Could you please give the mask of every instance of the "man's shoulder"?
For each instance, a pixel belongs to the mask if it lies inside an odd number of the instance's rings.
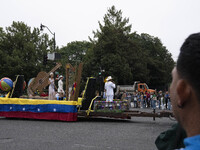
[[[184,143],[186,147],[187,150],[187,148],[190,149],[194,149],[195,150],[200,147],[200,135],[195,135],[197,136],[188,137],[184,139]]]

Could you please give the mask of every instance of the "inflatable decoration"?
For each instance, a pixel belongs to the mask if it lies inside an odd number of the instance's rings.
[[[4,77],[6,78],[2,78],[0,81],[0,86],[1,90],[5,91],[6,92],[10,91],[13,87],[13,82],[10,78]]]

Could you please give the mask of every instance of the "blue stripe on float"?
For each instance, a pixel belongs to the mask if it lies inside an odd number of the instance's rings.
[[[16,111],[33,112],[39,112],[37,113],[46,112],[64,112],[68,113],[69,112],[73,113],[77,112],[77,108],[76,105],[66,105],[50,104],[34,105],[27,105],[11,104],[0,104],[0,111],[4,111],[7,112],[12,111]]]

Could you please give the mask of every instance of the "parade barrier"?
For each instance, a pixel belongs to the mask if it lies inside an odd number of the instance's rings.
[[[50,100],[32,99],[12,98],[0,98],[0,116],[10,118],[20,118],[39,119],[51,120],[70,121],[77,121],[77,102],[75,101],[62,101]]]

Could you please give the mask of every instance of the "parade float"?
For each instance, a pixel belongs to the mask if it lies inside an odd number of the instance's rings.
[[[23,88],[24,79],[22,75],[18,75],[15,82],[13,83],[11,79],[7,78],[5,78],[1,79],[0,83],[0,87],[4,92],[8,92],[9,93],[5,97],[1,97],[0,100],[0,116],[10,118],[20,118],[39,119],[50,120],[71,121],[76,121],[77,119],[77,101],[74,100],[66,101],[49,100],[36,96],[35,95],[36,92],[41,93],[46,86],[48,86],[48,81],[50,72],[54,72],[56,70],[60,67],[61,67],[61,64],[57,64],[49,73],[44,72],[40,72],[34,80],[29,85],[27,90],[29,95],[26,97],[22,98]],[[80,69],[81,71],[81,67],[80,65]]]
[[[55,100],[49,100],[40,96],[35,96],[35,93],[42,93],[44,88],[48,86],[48,81],[50,73],[55,71],[62,66],[58,63],[49,73],[43,72],[38,73],[37,77],[31,79],[32,81],[28,83],[28,87],[27,90],[28,96],[22,96],[24,88],[24,80],[23,75],[18,75],[14,84],[9,78],[5,78],[1,79],[0,84],[0,89],[9,93],[4,97],[0,97],[0,116],[8,118],[18,118],[39,119],[48,120],[71,121],[77,121],[77,117],[94,118],[99,117],[127,119],[131,119],[131,117],[153,117],[154,121],[156,117],[169,117],[173,116],[172,111],[161,111],[157,112],[154,110],[151,112],[144,112],[132,109],[130,109],[130,102],[126,100],[121,100],[117,99],[110,103],[112,107],[106,107],[107,103],[99,93],[102,91],[98,91],[97,85],[99,81],[93,77],[88,78],[83,92],[81,97],[77,97],[79,96],[82,68],[83,64],[81,62],[78,67],[74,67],[70,64],[66,64],[65,68],[66,72],[66,97],[63,101]],[[74,72],[74,82],[71,88],[71,91],[68,90],[70,89],[69,80],[70,72]]]

